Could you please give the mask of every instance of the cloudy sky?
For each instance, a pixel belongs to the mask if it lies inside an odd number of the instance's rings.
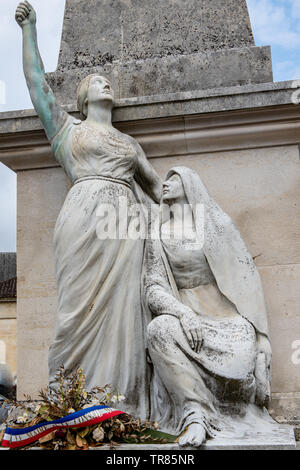
[[[272,45],[273,68],[275,81],[300,79],[300,0],[247,0],[255,39],[257,45]],[[23,76],[21,54],[21,31],[14,19],[14,12],[19,0],[1,0],[0,53],[0,112],[21,109],[32,108],[31,103]],[[41,52],[47,72],[54,71],[57,63],[65,0],[31,0],[32,5],[36,8],[38,16],[39,42]],[[15,174],[0,163],[0,251],[15,251],[16,243],[16,179]],[[5,83],[6,102],[2,105],[3,91],[1,83]]]

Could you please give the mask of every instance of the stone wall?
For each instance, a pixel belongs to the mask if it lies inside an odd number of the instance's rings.
[[[8,364],[14,377],[16,375],[17,367],[17,350],[16,329],[17,325],[16,314],[16,301],[5,302],[1,301],[0,304],[0,363],[4,363]]]

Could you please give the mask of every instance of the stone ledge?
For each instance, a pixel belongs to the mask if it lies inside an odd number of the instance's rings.
[[[255,148],[261,148],[300,144],[300,107],[290,104],[258,109],[220,112],[212,114],[202,114],[167,117],[123,122],[121,121],[115,123],[116,128],[136,138],[142,146],[148,158],[188,155]],[[14,132],[3,133],[4,125],[1,129],[1,115],[0,119],[0,161],[15,171],[59,166],[55,160],[49,143],[38,119],[31,111],[21,113],[21,117],[9,117],[6,122],[7,130],[15,129]]]
[[[152,96],[122,100],[116,102],[113,118],[116,127],[123,132],[136,138],[142,146],[149,158],[200,153],[209,153],[253,148],[300,144],[300,106],[292,104],[292,94],[295,90],[293,81],[236,87]],[[21,110],[12,112],[0,113],[0,161],[15,171],[38,168],[58,167],[39,119],[34,110]],[[64,107],[66,111],[78,117],[75,104]]]
[[[258,433],[242,438],[219,438],[209,439],[204,445],[197,449],[193,447],[181,447],[177,444],[122,444],[114,448],[113,450],[120,451],[132,451],[139,450],[163,452],[170,451],[182,451],[191,450],[195,451],[210,450],[296,450],[297,447],[294,435],[293,427],[288,425],[278,425],[276,430],[269,434]],[[111,450],[109,445],[104,445],[100,447],[89,447],[91,451]],[[30,450],[44,450],[38,447],[35,447]]]
[[[202,451],[213,451],[226,450],[230,451],[255,450],[296,450],[300,450],[300,443],[290,444],[269,444],[265,442],[244,444],[238,441],[231,439],[224,443],[207,443],[197,450],[193,447],[185,447],[183,448],[176,444],[155,444],[151,445],[143,444],[138,445],[130,444],[122,444],[115,448],[111,449],[109,445],[105,445],[100,447],[91,447],[87,450],[94,451],[109,451],[113,452],[124,451],[132,452],[137,451],[155,451],[156,453],[163,452],[171,452]],[[41,451],[46,450],[39,447],[33,447],[28,450]],[[0,450],[9,450],[11,449],[0,448]]]
[[[271,82],[262,84],[226,87],[194,91],[152,95],[136,98],[128,98],[116,101],[113,113],[113,122],[124,122],[137,120],[200,114],[214,113],[227,111],[250,110],[254,111],[260,108],[271,108],[275,106],[292,105],[292,95],[295,90],[295,81],[284,81],[275,83]],[[26,110],[18,110],[0,113],[0,136],[4,134],[38,130],[43,128],[34,109]],[[75,102],[62,107],[69,113],[77,115],[77,107]],[[293,107],[300,109],[299,105]]]

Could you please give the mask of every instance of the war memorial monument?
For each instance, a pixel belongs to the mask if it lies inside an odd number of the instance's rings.
[[[164,432],[180,436],[173,448],[295,448],[293,425],[300,416],[300,366],[292,359],[294,341],[300,338],[300,254],[299,179],[300,108],[295,97],[298,91],[294,82],[273,83],[271,52],[268,46],[256,48],[245,0],[194,0],[67,0],[57,71],[46,75],[38,47],[38,20],[33,6],[25,1],[18,6],[15,17],[22,30],[24,72],[35,111],[25,110],[0,114],[0,161],[17,173],[18,198],[17,285],[17,393],[19,401],[29,394],[35,399],[43,386],[56,387],[55,374],[61,365],[71,372],[81,365],[89,388],[110,384],[124,395],[121,410],[142,419],[156,421]],[[280,415],[282,424],[272,419]]]

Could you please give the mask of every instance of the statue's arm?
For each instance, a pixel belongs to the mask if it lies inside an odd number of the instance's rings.
[[[51,139],[57,134],[62,127],[68,115],[57,103],[52,91],[46,80],[44,66],[38,48],[36,22],[36,13],[32,6],[26,0],[18,5],[15,16],[18,23],[22,29],[23,39],[23,67],[26,80],[33,105],[37,113],[41,120],[46,132],[48,138]]]
[[[144,290],[147,302],[150,309],[155,316],[165,314],[173,315],[179,318],[184,314],[185,306],[175,298],[171,289],[165,267],[160,254],[159,240],[152,239],[148,239],[145,248],[145,267],[143,284],[144,282]]]
[[[134,140],[137,151],[138,163],[135,178],[142,188],[154,201],[159,202],[161,197],[162,191],[162,182],[160,178],[152,166],[149,162],[143,150],[139,144]]]

